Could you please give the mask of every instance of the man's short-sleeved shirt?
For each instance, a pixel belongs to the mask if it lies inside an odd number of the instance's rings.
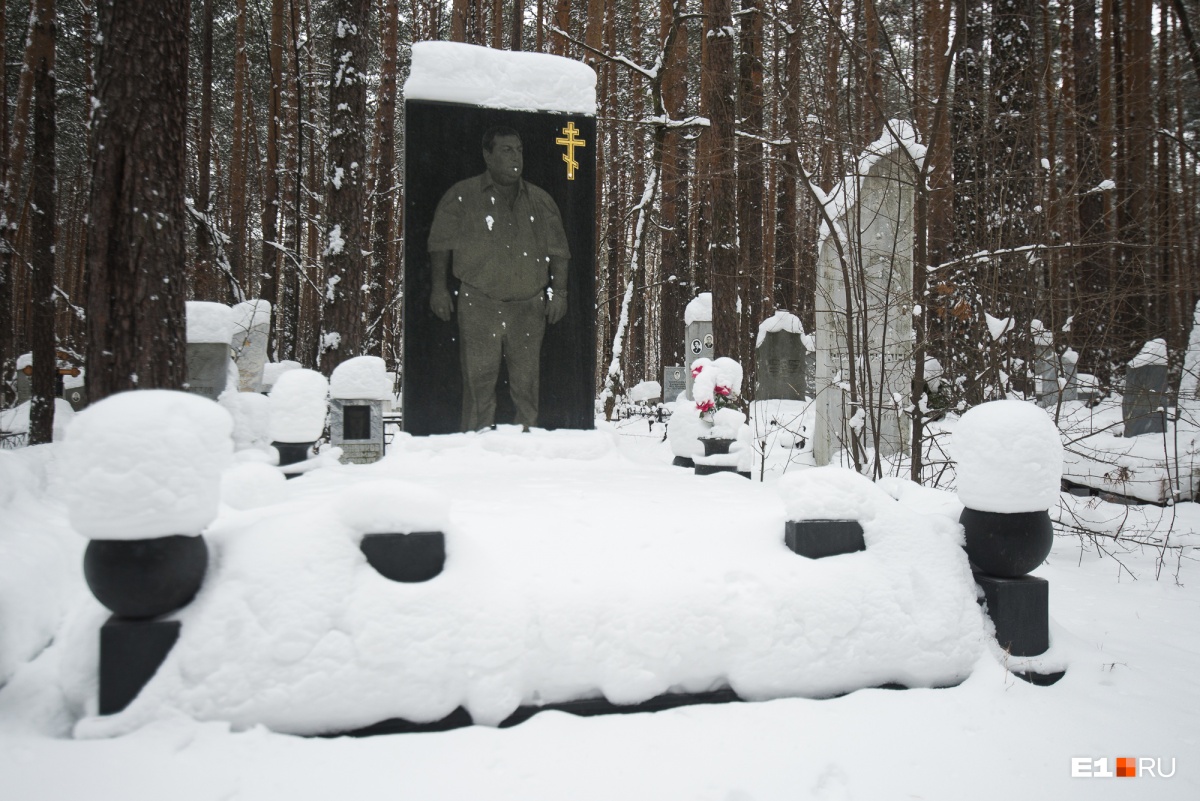
[[[450,188],[439,202],[428,240],[428,252],[453,251],[453,272],[456,277],[497,300],[524,300],[541,293],[548,286],[550,257],[570,258],[570,252],[557,205],[547,192],[523,180],[519,182],[517,199],[511,208],[495,186],[488,172],[462,181]]]

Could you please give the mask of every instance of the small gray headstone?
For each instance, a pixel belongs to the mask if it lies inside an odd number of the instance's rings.
[[[187,391],[202,395],[215,401],[227,385],[230,355],[229,345],[225,343],[188,343],[186,356],[187,366]]]
[[[1128,369],[1126,375],[1126,387],[1122,405],[1123,418],[1125,422],[1125,436],[1129,437],[1150,433],[1164,433],[1166,429],[1165,424],[1165,412],[1167,385],[1167,365],[1147,365]]]
[[[31,399],[32,393],[32,381],[31,376],[26,374],[22,371],[18,371],[16,375],[16,383],[17,403],[18,405]]]
[[[68,401],[75,411],[81,411],[87,404],[87,397],[85,385],[79,385],[63,389],[63,398]]]
[[[1035,355],[1035,363],[1034,367],[1036,386],[1036,395],[1038,404],[1043,407],[1056,406],[1059,400],[1060,386],[1056,355],[1052,346],[1042,345],[1037,348]]]
[[[686,392],[688,388],[688,382],[687,377],[690,373],[689,369],[682,366],[669,366],[663,368],[663,403],[669,403],[674,402],[680,393]]]
[[[691,374],[691,365],[698,359],[702,358],[713,359],[714,355],[713,325],[711,321],[699,320],[687,325],[685,331],[685,351],[687,392],[688,398],[692,399],[692,392],[693,378]]]
[[[267,358],[267,349],[270,331],[271,307],[267,301],[255,300],[237,304],[232,308],[233,334],[231,342],[232,355],[239,372],[239,392],[263,392],[263,373]]]
[[[383,417],[383,400],[357,400],[332,398],[330,402],[330,444],[343,450],[341,462],[364,464],[374,463],[383,457],[385,449]]]
[[[807,381],[806,369],[807,353],[801,334],[782,331],[775,331],[764,335],[762,345],[757,348],[756,399],[804,400]]]

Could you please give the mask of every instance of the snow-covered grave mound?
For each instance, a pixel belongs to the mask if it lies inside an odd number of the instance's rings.
[[[930,688],[960,683],[984,653],[987,633],[957,526],[950,518],[915,511],[852,474],[823,470],[818,485],[760,484],[727,474],[703,478],[667,465],[637,463],[620,454],[608,432],[529,432],[504,427],[494,432],[422,438],[399,436],[383,461],[370,465],[329,465],[285,484],[273,480],[258,505],[240,492],[205,532],[211,555],[210,571],[196,600],[172,616],[182,621],[182,635],[152,680],[123,712],[85,718],[75,727],[78,737],[110,736],[177,715],[301,734],[347,731],[385,720],[438,721],[462,706],[476,723],[498,725],[519,708],[600,696],[615,704],[635,704],[666,693],[697,693],[728,687],[745,700],[831,695],[888,684]],[[358,547],[365,532],[425,530],[434,524],[446,530],[445,571],[425,583],[395,584],[373,570]],[[814,561],[789,552],[782,541],[787,514],[809,517],[854,514],[865,531],[866,551]],[[72,650],[92,650],[106,613],[96,605],[91,625],[72,626]]]

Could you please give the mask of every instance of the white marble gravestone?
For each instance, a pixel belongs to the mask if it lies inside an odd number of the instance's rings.
[[[232,356],[238,368],[238,390],[244,392],[263,392],[263,374],[266,361],[271,318],[271,304],[264,300],[250,300],[232,306],[232,317],[233,333],[231,341]]]
[[[1177,404],[1180,418],[1194,425],[1200,425],[1200,301],[1194,309],[1193,322],[1184,359]]]
[[[906,450],[912,433],[908,413],[913,371],[912,278],[914,159],[923,159],[924,153],[910,124],[892,120],[882,138],[866,148],[855,173],[834,190],[825,205],[835,226],[822,222],[816,298],[816,420],[813,455],[818,465],[829,464],[837,451],[850,448],[853,437],[865,448],[873,448],[877,426],[880,456]],[[859,405],[854,407],[850,390],[853,369]]]

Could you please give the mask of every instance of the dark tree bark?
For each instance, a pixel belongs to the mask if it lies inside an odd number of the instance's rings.
[[[213,105],[212,93],[213,23],[212,0],[203,0],[203,11],[201,46],[201,103],[197,150],[198,164],[198,185],[195,206],[198,212],[206,218],[212,213],[211,194],[211,152]],[[197,247],[197,262],[193,285],[195,296],[199,299],[215,301],[228,299],[222,292],[223,281],[218,280],[213,262],[212,226],[208,224],[199,224],[196,229]]]
[[[321,369],[327,375],[343,360],[360,354],[365,330],[363,315],[365,300],[363,290],[370,239],[366,216],[366,106],[368,37],[370,33],[371,0],[337,0],[332,4],[334,32],[331,37],[330,114],[327,168],[326,238],[324,244],[326,272],[325,309],[320,359]]]
[[[282,100],[284,88],[283,70],[284,24],[284,0],[272,0],[269,51],[271,84],[268,96],[268,111],[266,141],[266,158],[261,218],[263,240],[260,278],[258,296],[271,304],[273,319],[277,305],[281,254],[281,245],[279,233],[280,191],[279,175],[281,167],[279,149],[282,127]],[[269,354],[277,354],[277,327],[271,325]]]
[[[33,134],[31,236],[32,295],[31,336],[33,367],[29,438],[30,445],[49,443],[52,439],[57,370],[55,324],[55,236],[57,228],[57,202],[55,145],[56,137],[56,88],[55,67],[56,29],[54,0],[36,0],[33,42],[33,58],[35,97]]]
[[[94,402],[122,390],[141,388],[181,388],[186,380],[185,300],[186,282],[185,204],[189,4],[142,0],[103,0],[97,5],[101,37],[96,78],[95,141],[97,146],[89,214],[87,311],[88,317],[87,365],[89,398]]]
[[[390,330],[383,324],[395,291],[395,250],[393,246],[395,222],[396,194],[395,155],[395,118],[397,87],[396,68],[396,53],[399,18],[397,0],[384,0],[381,43],[383,54],[383,61],[381,69],[377,121],[378,158],[375,189],[372,273],[369,283],[371,293],[370,316],[370,328],[366,350],[373,355],[384,356],[384,342]]]
[[[700,256],[708,260],[713,298],[713,325],[715,353],[735,357],[739,353],[740,317],[738,290],[738,259],[735,158],[735,111],[736,73],[733,60],[734,42],[731,0],[710,0],[706,36],[708,41],[703,69],[708,75],[708,91],[705,98],[706,114],[710,121],[709,137],[708,194],[710,205],[710,237],[709,252]]]
[[[738,105],[739,129],[744,133],[737,141],[738,165],[738,294],[743,304],[736,357],[744,367],[747,395],[752,396],[754,384],[755,357],[754,338],[759,322],[774,311],[772,293],[763,293],[764,250],[763,246],[765,178],[763,137],[764,133],[763,40],[762,0],[741,0]]]
[[[12,305],[12,278],[9,268],[11,260],[7,254],[8,248],[7,225],[0,221],[0,256],[4,260],[0,272],[0,407],[6,406],[8,399],[8,381],[15,358],[13,336]],[[7,4],[0,4],[0,107],[3,111],[0,115],[0,187],[7,187],[9,168],[7,61],[6,34],[7,26]],[[7,206],[4,196],[0,196],[0,204]]]
[[[679,133],[669,130],[664,133],[662,161],[661,198],[661,312],[659,366],[683,365],[684,311],[692,293],[687,252],[687,170],[686,157]],[[677,120],[683,117],[685,110],[687,80],[687,29],[680,25],[676,30],[674,42],[667,52],[663,67],[662,94],[665,111],[670,118]],[[662,40],[666,41],[676,13],[673,0],[660,0],[660,32]],[[663,398],[669,402],[676,398]]]

